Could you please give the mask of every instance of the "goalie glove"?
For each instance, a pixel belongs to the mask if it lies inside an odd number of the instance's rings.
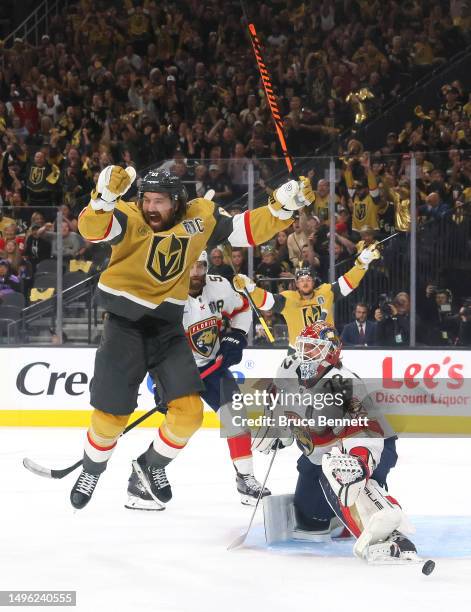
[[[322,470],[328,481],[330,486],[339,499],[340,503],[344,506],[352,506],[356,501],[361,492],[364,488],[374,468],[374,461],[369,450],[364,447],[356,447],[351,449],[350,453],[343,453],[335,446],[330,452],[323,455],[322,460]]]
[[[244,292],[245,288],[250,294],[255,290],[256,284],[248,276],[241,274],[236,274],[233,279],[233,285],[237,292]]]
[[[374,243],[362,250],[356,259],[355,263],[359,268],[367,269],[371,262],[381,257],[379,250],[377,248],[377,242]]]
[[[315,201],[315,194],[312,189],[311,184],[309,179],[301,176],[299,181],[291,180],[284,184],[273,192],[269,198],[268,205],[270,211],[273,215],[281,220],[286,220],[292,217],[293,212],[299,210]]]
[[[92,193],[91,205],[93,209],[97,211],[102,210],[108,212],[113,210],[117,199],[127,192],[136,178],[136,172],[134,168],[129,166],[125,169],[119,166],[108,166],[100,172],[97,183],[96,188]]]

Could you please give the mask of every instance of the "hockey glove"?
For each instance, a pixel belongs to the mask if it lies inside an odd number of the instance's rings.
[[[282,220],[286,220],[292,217],[293,211],[297,211],[315,201],[315,194],[312,189],[309,179],[301,176],[299,182],[292,180],[284,184],[273,192],[269,197],[268,206],[271,213],[276,217]]]
[[[254,290],[256,285],[248,276],[241,274],[236,274],[233,279],[233,285],[237,292],[244,292],[245,288],[251,294]]]
[[[243,351],[247,345],[247,338],[243,332],[236,330],[232,330],[231,332],[223,336],[220,341],[220,347],[216,357],[221,354],[223,358],[223,367],[228,368],[241,362]]]
[[[343,453],[335,446],[330,452],[323,455],[322,460],[322,470],[328,481],[330,486],[339,499],[342,506],[353,506],[368,480],[374,467],[374,461],[369,450],[364,447],[355,447],[349,453]]]
[[[381,257],[380,253],[376,247],[377,243],[378,242],[374,242],[374,243],[362,250],[356,259],[355,263],[359,268],[367,269],[371,262]]]
[[[134,168],[130,166],[125,169],[119,166],[108,166],[100,172],[97,183],[96,188],[92,193],[91,207],[95,210],[112,211],[118,198],[126,193],[136,178],[136,172]]]

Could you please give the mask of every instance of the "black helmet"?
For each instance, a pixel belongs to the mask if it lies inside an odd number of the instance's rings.
[[[185,187],[178,176],[172,174],[167,170],[151,170],[139,181],[138,192],[139,202],[142,202],[144,192],[148,192],[169,193],[173,202],[180,204],[177,208],[183,208],[186,204],[188,199],[188,195]]]
[[[314,287],[318,287],[321,281],[319,279],[315,272],[309,267],[302,267],[295,270],[295,281],[296,281],[303,277],[307,276],[313,279],[314,283]]]

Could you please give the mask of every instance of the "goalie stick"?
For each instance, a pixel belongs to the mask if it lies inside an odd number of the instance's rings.
[[[53,469],[42,466],[26,457],[23,460],[23,466],[32,473],[46,478],[55,479],[62,479],[74,471],[82,465],[83,460],[81,459],[69,467],[61,469]],[[156,406],[134,421],[125,428],[119,437],[122,437],[153,414],[160,410],[161,406]],[[215,363],[210,366],[200,374],[200,378],[203,380],[222,366],[223,356],[216,357]]]
[[[259,493],[250,521],[246,530],[242,535],[237,537],[228,547],[227,550],[233,550],[243,545],[248,535],[252,525],[258,506],[263,494],[264,489],[270,473],[278,448],[278,444],[274,449],[272,457]]]

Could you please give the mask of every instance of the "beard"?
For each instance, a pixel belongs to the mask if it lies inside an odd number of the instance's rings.
[[[164,215],[156,211],[148,212],[150,211],[142,212],[144,218],[146,222],[151,228],[153,232],[165,231],[173,227],[175,223],[175,212],[173,211],[169,212],[168,214]]]
[[[199,295],[202,291],[206,283],[206,276],[194,276],[190,277],[189,294],[193,297]]]

